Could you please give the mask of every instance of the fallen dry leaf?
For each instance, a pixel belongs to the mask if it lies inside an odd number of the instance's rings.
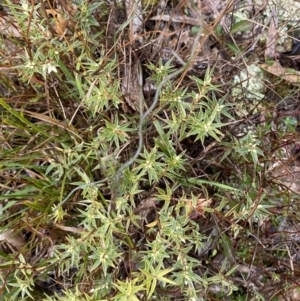
[[[18,251],[20,251],[23,247],[25,245],[25,241],[23,237],[18,233],[17,233],[10,229],[4,232],[0,233],[0,242],[2,242],[6,243],[10,245]]]
[[[83,232],[84,230],[84,229],[76,227],[65,226],[57,223],[54,223],[54,226],[62,230],[67,232],[78,233],[78,234]]]
[[[277,61],[272,64],[273,65],[265,64],[260,64],[259,66],[264,70],[278,77],[280,77],[288,82],[292,84],[299,84],[300,82],[300,72],[290,68],[285,68],[280,65]]]
[[[139,75],[140,77],[138,66],[139,62],[135,62],[133,66],[127,65],[125,66],[124,71],[124,76],[122,80],[122,87],[121,85],[122,90],[126,103],[129,107],[135,111],[138,110],[140,101],[141,101],[141,92],[142,88],[139,83]]]
[[[274,59],[276,56],[276,44],[278,35],[277,28],[278,24],[277,19],[275,14],[276,14],[275,10],[273,10],[272,14],[273,16],[270,21],[270,25],[268,29],[267,39],[266,44],[265,55],[265,59]]]
[[[52,9],[47,9],[46,12],[48,16],[54,19],[54,29],[57,34],[61,36],[64,36],[66,32],[67,28],[67,23],[68,23],[67,19],[65,19],[63,15],[57,12],[56,10]]]
[[[271,179],[272,177],[273,181],[275,181],[284,186],[285,188],[297,193],[299,193],[300,191],[300,182],[299,178],[300,174],[300,167],[298,166],[289,166],[289,164],[285,164],[284,162],[280,162],[275,164],[269,169],[268,173]]]
[[[193,205],[192,200],[187,200],[188,212],[187,212],[190,216],[191,219],[195,219],[196,218],[200,215],[204,217],[205,217],[205,208],[206,208],[210,205],[212,201],[211,199],[199,198],[197,201],[196,205]]]

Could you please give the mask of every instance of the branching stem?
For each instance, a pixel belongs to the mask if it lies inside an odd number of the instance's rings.
[[[138,147],[134,155],[120,167],[116,173],[115,178],[111,186],[111,200],[109,208],[109,212],[115,212],[116,206],[116,200],[119,196],[120,188],[120,182],[123,171],[132,164],[133,164],[140,154],[142,150],[143,144],[143,126],[147,118],[157,105],[161,91],[163,87],[167,82],[181,74],[189,67],[196,54],[196,50],[199,49],[198,44],[200,38],[202,34],[202,28],[200,28],[194,41],[192,46],[190,58],[184,63],[183,59],[178,60],[185,64],[181,68],[173,72],[164,78],[157,88],[153,101],[150,107],[143,114],[144,96],[143,98],[142,81],[143,83],[141,67],[139,64],[139,72],[140,98],[139,102],[140,112],[140,119],[138,127],[138,132],[139,142]],[[90,186],[96,186],[101,183],[108,179],[104,179],[99,181],[93,182],[78,186],[71,191],[65,199],[56,206],[55,210],[62,206],[76,191],[80,189],[84,189]],[[172,51],[173,56],[178,59],[179,56],[176,52]]]
[[[161,82],[157,88],[153,101],[150,107],[147,109],[145,113],[142,113],[142,109],[144,100],[143,96],[142,85],[140,81],[140,89],[141,93],[140,100],[140,113],[141,115],[138,127],[138,132],[139,142],[138,147],[134,155],[119,168],[116,174],[115,179],[111,186],[112,190],[112,195],[111,202],[109,210],[110,211],[114,212],[116,207],[116,200],[119,195],[120,189],[120,182],[121,176],[124,170],[132,164],[133,164],[140,154],[142,150],[143,144],[143,126],[147,118],[157,105],[161,91],[163,87],[167,82],[181,74],[189,67],[191,62],[194,58],[199,40],[201,35],[201,31],[200,29],[193,43],[190,57],[185,64],[181,58],[180,61],[184,63],[181,68],[173,72],[164,78]],[[172,52],[173,56],[177,58],[180,56],[172,50]],[[141,71],[139,80],[141,80]]]

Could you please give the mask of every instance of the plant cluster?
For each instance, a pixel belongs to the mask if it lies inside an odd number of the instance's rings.
[[[277,217],[276,201],[286,216],[298,206],[295,194],[277,188],[288,184],[269,180],[269,172],[277,159],[287,164],[285,151],[297,136],[294,119],[289,116],[280,120],[285,125],[274,134],[270,105],[266,107],[264,124],[251,112],[243,120],[230,90],[225,92],[217,74],[223,68],[211,66],[201,73],[193,72],[192,57],[184,60],[179,73],[175,61],[180,55],[175,54],[167,61],[160,59],[147,60],[143,47],[135,47],[127,36],[134,17],[119,2],[79,0],[47,1],[6,0],[1,15],[0,57],[1,65],[0,84],[1,143],[0,154],[1,215],[0,252],[0,295],[2,300],[113,300],[118,301],[157,300],[264,300],[274,297],[262,287],[267,282],[289,286],[296,270],[270,269],[276,257],[282,258],[291,253],[291,246],[284,248],[280,238],[274,238],[281,248],[274,248],[266,233],[271,226],[284,230],[283,220]],[[132,67],[138,62],[138,103],[131,102],[124,91],[125,65]],[[156,96],[146,95],[142,87],[146,77],[156,89]],[[144,5],[143,15],[149,15],[159,6],[151,2]],[[178,9],[193,10],[195,4],[173,1]],[[211,34],[219,38],[227,33],[215,24]],[[192,28],[198,38],[203,36],[197,26]],[[131,93],[134,94],[134,78],[131,83]],[[232,47],[229,43],[224,45],[229,52]],[[238,33],[236,24],[231,33]],[[154,97],[159,101],[152,108]],[[151,28],[150,40],[156,30]],[[231,90],[230,82],[225,85]],[[261,96],[260,105],[265,101]]]

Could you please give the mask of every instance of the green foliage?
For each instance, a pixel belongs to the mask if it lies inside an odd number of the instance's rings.
[[[253,229],[271,218],[274,205],[263,185],[264,161],[272,150],[266,137],[272,125],[253,128],[244,135],[233,126],[244,122],[236,118],[234,102],[216,81],[214,68],[207,68],[205,74],[184,76],[188,68],[177,74],[174,58],[165,63],[162,59],[155,62],[141,62],[142,70],[156,86],[162,85],[158,104],[150,111],[153,100],[139,99],[141,108],[146,108],[145,120],[140,120],[143,112],[135,111],[122,91],[123,80],[126,76],[123,65],[131,51],[125,33],[132,17],[122,20],[112,38],[107,34],[113,8],[105,1],[66,1],[68,9],[60,7],[59,15],[50,18],[43,1],[33,6],[25,0],[19,6],[8,0],[6,4],[10,16],[19,32],[19,37],[4,36],[0,38],[0,46],[5,49],[7,40],[18,48],[17,55],[10,58],[0,53],[1,62],[18,72],[4,75],[0,88],[8,92],[0,100],[1,126],[0,130],[1,204],[0,295],[2,300],[57,300],[61,301],[102,300],[217,300],[244,300],[251,294],[253,300],[264,300],[259,292],[250,290],[244,294],[245,283],[235,281],[240,274],[239,265],[253,265],[256,250],[252,250],[254,243],[248,243],[250,251],[240,242],[255,237]],[[286,138],[296,124],[295,119],[286,117],[283,131],[277,135]],[[239,22],[231,29],[231,34],[248,29],[249,23]],[[138,148],[138,144],[143,146],[132,164],[126,165]],[[272,271],[272,281],[280,282],[280,274]],[[53,281],[46,285],[53,288],[45,288],[45,277]],[[215,264],[218,255],[223,257],[221,264]]]

